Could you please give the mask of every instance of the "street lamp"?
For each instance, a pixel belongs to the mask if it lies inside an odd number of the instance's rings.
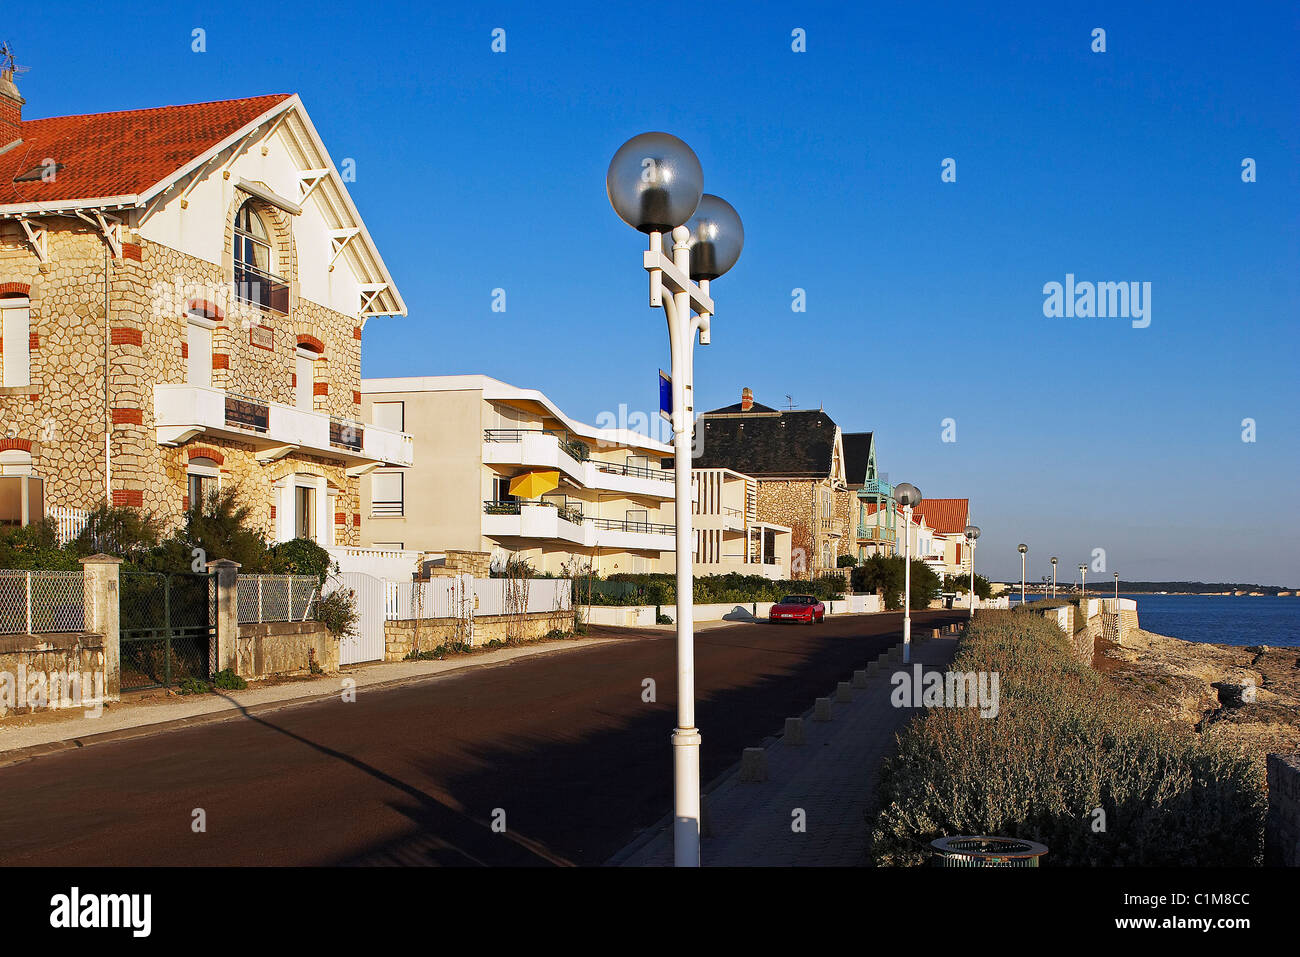
[[[643,253],[643,266],[649,274],[649,306],[663,308],[669,332],[675,474],[677,714],[677,724],[672,737],[674,772],[674,861],[676,866],[700,866],[700,734],[694,723],[693,582],[691,500],[691,438],[693,426],[693,355],[697,332],[701,346],[709,344],[714,305],[709,290],[710,281],[726,273],[738,260],[743,244],[743,226],[735,210],[722,199],[702,192],[703,176],[699,160],[687,144],[669,133],[651,132],[632,137],[617,150],[607,172],[607,194],[616,213],[630,226],[649,235],[649,249]],[[664,232],[671,232],[672,250],[663,249]]]
[[[911,483],[902,483],[894,487],[893,498],[902,509],[904,514],[905,561],[904,642],[903,663],[910,663],[910,534],[908,530],[913,509],[923,501],[920,491]]]
[[[965,528],[964,533],[970,549],[970,593],[969,597],[970,607],[970,617],[973,621],[975,606],[974,568],[975,550],[981,531],[979,527],[973,525],[969,525]]]
[[[1081,597],[1086,597],[1086,565],[1082,563],[1077,567],[1081,575]]]
[[[1054,556],[1050,560],[1052,567],[1052,598],[1054,599],[1057,595],[1057,568],[1058,558]]]
[[[1021,556],[1022,564],[1022,590],[1021,601],[1023,606],[1026,601],[1026,590],[1025,586],[1026,570],[1026,554],[1028,549],[1026,544],[1022,543],[1018,545],[1018,550]]]

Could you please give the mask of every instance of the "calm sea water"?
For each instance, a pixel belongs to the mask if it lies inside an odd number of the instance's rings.
[[[1300,597],[1198,596],[1182,595],[1120,594],[1136,601],[1140,625],[1144,630],[1183,640],[1238,645],[1300,646]]]

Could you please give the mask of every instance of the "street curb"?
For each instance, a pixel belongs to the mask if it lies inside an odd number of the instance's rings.
[[[50,742],[0,752],[0,769],[23,763],[45,755],[147,736],[266,713],[338,698],[340,691],[334,690],[313,695],[282,699],[245,706],[236,704],[232,708],[110,731],[76,736]],[[468,662],[457,667],[434,673],[405,676],[360,686],[357,693],[384,690],[462,675],[472,670],[508,666],[518,661],[581,650],[618,639],[595,638],[583,640],[581,645],[551,649],[491,662]],[[340,670],[339,677],[344,678],[349,673]]]

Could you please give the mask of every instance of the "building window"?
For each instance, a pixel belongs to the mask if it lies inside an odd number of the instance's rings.
[[[215,323],[198,312],[191,310],[187,316],[187,384],[207,387],[211,387],[212,361],[212,333]]]
[[[295,404],[300,409],[310,411],[314,409],[315,379],[315,362],[322,355],[306,344],[300,344],[297,348],[295,355],[295,374],[296,378],[295,395]]]
[[[9,299],[0,301],[0,345],[3,349],[3,362],[0,368],[0,386],[26,386],[31,384],[30,371],[30,323],[29,302],[25,299]]]
[[[380,472],[372,473],[372,514],[376,516],[400,516],[404,514],[404,474],[398,470],[394,472]]]
[[[404,402],[400,401],[373,402],[371,413],[372,423],[377,426],[399,432],[404,431]]]
[[[823,501],[823,517],[829,520],[832,516],[832,494],[830,490],[825,490]]]
[[[237,299],[283,314],[288,315],[288,286],[275,272],[273,250],[268,230],[250,201],[244,203],[236,214],[233,245],[234,279]]]
[[[197,457],[190,460],[187,470],[187,486],[188,504],[191,511],[201,512],[205,504],[209,503],[219,488],[219,468],[216,462],[208,458]]]
[[[493,476],[493,500],[498,502],[511,503],[517,500],[515,496],[510,493],[509,489],[511,481],[511,477],[501,476]]]
[[[24,526],[40,521],[45,515],[43,495],[43,480],[33,475],[31,453],[19,450],[7,450],[0,453],[0,526]]]
[[[315,540],[315,514],[316,488],[308,486],[295,486],[295,537]]]

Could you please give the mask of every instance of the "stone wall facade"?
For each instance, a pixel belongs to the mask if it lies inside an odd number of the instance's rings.
[[[213,320],[211,385],[216,388],[266,401],[295,405],[296,350],[301,341],[320,351],[313,364],[313,411],[353,420],[360,416],[360,321],[299,296],[292,233],[285,213],[264,203],[257,206],[277,252],[277,269],[289,283],[288,316],[235,301],[231,293],[233,219],[246,194],[238,190],[225,219],[225,262],[219,266],[145,239],[125,227],[121,257],[106,256],[107,245],[91,227],[74,219],[48,220],[48,262],[41,264],[22,233],[14,224],[0,231],[0,294],[25,295],[30,300],[31,386],[0,388],[0,432],[11,447],[31,452],[33,473],[44,480],[46,505],[90,509],[110,498],[113,504],[140,507],[174,526],[188,507],[186,472],[191,457],[211,458],[219,464],[222,484],[236,484],[256,523],[269,533],[274,527],[272,484],[292,472],[323,476],[335,498],[334,539],[338,545],[357,545],[360,531],[359,479],[347,477],[343,460],[321,454],[292,453],[267,465],[258,461],[249,442],[203,435],[171,448],[158,445],[154,414],[154,385],[186,383],[188,362],[187,313],[194,308]],[[105,461],[105,430],[110,434],[108,466]]]
[[[92,675],[91,684],[82,694],[89,696],[94,692],[94,675],[101,681],[100,689],[107,700],[117,699],[117,674],[109,674],[104,635],[84,633],[48,633],[37,635],[0,635],[0,682],[8,686],[0,688],[0,718],[11,712],[29,712],[37,709],[29,697],[32,676],[36,674],[65,676],[75,672],[79,676]],[[46,698],[43,710],[52,710],[59,703],[52,700],[51,689],[47,685],[40,693]]]
[[[839,555],[856,553],[856,494],[850,491],[834,488],[829,478],[820,480],[758,480],[757,514],[758,520],[791,527],[791,577],[797,579],[814,577],[834,569]],[[827,494],[832,497],[831,518],[825,518],[824,501]],[[829,563],[826,554],[829,546]]]
[[[385,661],[401,661],[415,649],[427,651],[445,643],[463,640],[463,623],[453,617],[440,619],[390,620],[385,622]],[[513,623],[526,639],[540,638],[552,631],[572,632],[575,617],[571,611],[550,612],[528,613],[521,616],[499,615],[475,616],[473,620],[473,645],[479,647],[494,639],[505,641]]]

